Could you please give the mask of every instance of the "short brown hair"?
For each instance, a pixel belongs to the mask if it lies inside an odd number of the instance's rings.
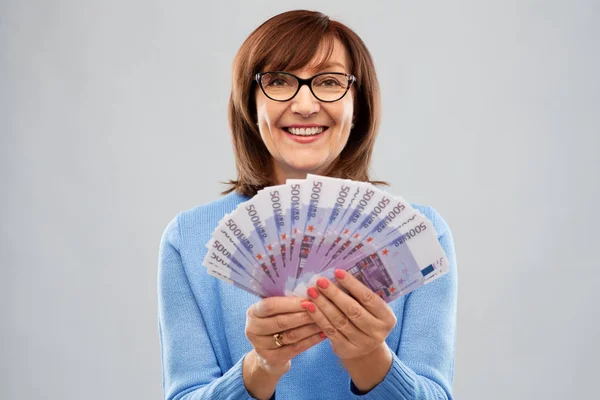
[[[272,157],[263,142],[257,124],[255,97],[256,83],[252,78],[267,66],[272,70],[295,70],[304,67],[312,60],[320,46],[324,44],[326,57],[315,67],[320,68],[326,64],[333,50],[335,38],[339,39],[348,53],[350,73],[356,76],[354,104],[354,125],[347,143],[340,155],[332,164],[325,175],[335,177],[381,184],[386,182],[370,181],[368,173],[375,140],[379,127],[381,109],[379,85],[371,56],[364,43],[357,34],[340,22],[334,21],[322,13],[304,10],[296,10],[282,13],[269,19],[252,32],[242,45],[234,59],[232,69],[232,89],[229,102],[228,115],[236,161],[237,179],[226,182],[231,187],[221,194],[234,192],[251,197],[264,187],[274,185]]]

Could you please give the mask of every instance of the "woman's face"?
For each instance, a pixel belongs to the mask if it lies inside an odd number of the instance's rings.
[[[273,158],[277,183],[284,183],[286,178],[304,178],[307,173],[319,174],[325,171],[340,154],[347,142],[350,132],[353,116],[354,84],[343,98],[335,102],[322,102],[315,98],[307,85],[304,85],[292,100],[280,102],[269,99],[258,86],[255,94],[256,98],[258,125],[262,139]],[[309,78],[321,72],[340,72],[352,74],[348,69],[348,55],[343,45],[336,39],[331,57],[326,68],[319,70],[313,68],[322,57],[321,49],[307,66],[299,70],[287,71],[301,78]],[[307,133],[318,133],[307,137]],[[307,128],[316,128],[306,132]],[[304,132],[298,130],[305,127]]]

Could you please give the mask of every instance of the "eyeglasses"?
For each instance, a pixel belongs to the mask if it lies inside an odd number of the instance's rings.
[[[345,96],[349,89],[352,83],[356,81],[355,76],[339,72],[328,72],[320,73],[308,79],[302,79],[290,73],[278,71],[272,72],[264,72],[255,74],[255,79],[266,96],[272,100],[282,102],[288,101],[295,97],[303,85],[308,85],[312,93],[317,99],[323,102],[334,102],[339,100]]]

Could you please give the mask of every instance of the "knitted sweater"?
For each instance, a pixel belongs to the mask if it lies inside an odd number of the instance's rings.
[[[159,334],[162,358],[163,387],[165,399],[246,399],[251,398],[244,385],[242,374],[243,357],[253,348],[245,335],[246,310],[260,298],[208,275],[202,264],[206,251],[205,245],[221,218],[249,198],[233,193],[217,200],[180,213],[167,225],[160,243],[158,272]],[[342,364],[332,351],[330,343],[326,340],[294,358],[290,371],[281,378],[276,389],[276,399],[452,399],[452,387],[454,367],[457,295],[457,280],[456,259],[452,236],[447,224],[432,207],[412,205],[431,220],[450,263],[450,271],[440,278],[390,303],[398,321],[386,340],[393,355],[392,365],[384,380],[366,394],[359,394]]]

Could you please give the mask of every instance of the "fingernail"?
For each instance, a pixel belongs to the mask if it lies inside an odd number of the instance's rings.
[[[340,269],[336,269],[334,273],[335,277],[338,279],[343,279],[345,277],[346,273],[345,271]]]
[[[307,308],[308,310],[308,305],[311,304],[309,301],[304,301],[301,303],[301,307],[306,310]]]
[[[308,295],[312,298],[315,299],[318,297],[318,291],[313,287],[312,287],[307,290]]]
[[[315,313],[316,312],[316,308],[314,304],[310,302],[309,301],[307,306],[308,310],[312,313]]]
[[[320,332],[319,334],[321,338],[326,338],[327,336],[323,333],[325,332]]]
[[[321,288],[326,290],[329,285],[329,281],[323,278],[319,278],[317,281],[317,285]]]

